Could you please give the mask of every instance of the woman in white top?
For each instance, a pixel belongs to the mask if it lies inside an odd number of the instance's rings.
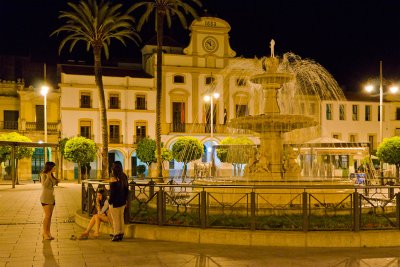
[[[53,174],[56,170],[54,162],[46,162],[43,172],[41,174],[42,191],[40,199],[44,212],[43,227],[43,231],[42,235],[44,240],[52,240],[55,238],[51,236],[50,230],[52,215],[54,208],[55,204],[54,187],[58,184],[59,180]]]
[[[101,222],[110,223],[111,219],[109,215],[109,202],[108,202],[106,190],[102,188],[100,188],[97,193],[96,204],[96,211],[97,213],[93,215],[88,225],[86,230],[83,232],[79,238],[81,240],[87,239],[89,237],[89,233],[90,231],[93,227],[95,224],[95,230],[93,236],[96,239],[99,235],[100,224]]]

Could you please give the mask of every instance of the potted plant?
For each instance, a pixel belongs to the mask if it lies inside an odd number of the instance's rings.
[[[144,178],[145,176],[144,174],[146,170],[146,166],[144,165],[138,165],[137,168],[138,177],[140,178]]]

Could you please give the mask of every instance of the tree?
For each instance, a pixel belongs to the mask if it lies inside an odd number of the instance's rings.
[[[64,154],[65,159],[73,162],[78,164],[78,183],[81,183],[81,166],[89,163],[95,160],[96,156],[96,146],[93,140],[88,139],[83,137],[75,137],[68,140],[65,145]]]
[[[15,152],[15,158],[16,162],[15,163],[16,169],[18,169],[18,163],[19,159],[28,158],[32,157],[34,150],[32,147],[21,146],[17,146]],[[1,134],[0,137],[0,141],[26,142],[32,142],[31,139],[16,132],[10,132],[12,133]],[[11,146],[0,146],[0,163],[3,162],[8,159],[9,161],[11,158],[11,154],[12,150]],[[18,178],[17,174],[16,180],[16,182],[12,176],[13,182],[13,188],[15,184],[19,184]]]
[[[187,164],[192,161],[201,158],[204,152],[203,147],[203,145],[197,138],[189,136],[181,136],[183,137],[179,137],[172,147],[172,154],[175,160],[179,162],[183,162],[184,166],[183,173],[182,177],[185,178],[187,173]]]
[[[169,161],[173,160],[173,158],[172,151],[166,148],[162,147],[161,150],[161,157],[163,162],[165,161],[169,162]]]
[[[138,44],[137,40],[141,39],[133,27],[134,19],[127,13],[120,13],[121,4],[114,4],[108,1],[98,0],[81,0],[79,4],[69,2],[68,4],[72,11],[61,11],[60,19],[65,20],[65,24],[53,32],[51,35],[57,34],[64,32],[67,34],[60,44],[59,49],[59,54],[67,43],[70,43],[70,53],[78,42],[82,42],[86,44],[87,52],[90,48],[93,49],[95,82],[98,88],[101,117],[102,131],[102,179],[108,178],[108,141],[107,118],[105,95],[102,76],[101,59],[102,51],[104,51],[105,57],[109,59],[109,47],[112,39],[116,39],[126,46],[125,40],[129,39]]]
[[[157,89],[156,99],[156,153],[158,177],[162,177],[161,134],[161,107],[162,85],[162,53],[164,30],[164,20],[166,19],[168,27],[171,27],[171,18],[173,15],[177,15],[183,27],[187,30],[187,23],[185,18],[185,14],[191,14],[194,18],[198,17],[196,10],[190,5],[183,0],[146,0],[134,4],[127,12],[131,12],[144,6],[145,10],[138,22],[137,28],[139,32],[145,22],[147,22],[151,14],[155,11],[155,25],[157,37],[157,64],[156,91]],[[200,0],[190,0],[201,8],[202,5]]]
[[[60,155],[60,178],[62,181],[63,177],[63,160],[65,156],[64,155],[66,142],[70,139],[66,138],[64,138],[59,141],[60,153],[61,157]]]
[[[400,158],[400,136],[396,136],[389,138],[385,138],[382,143],[378,146],[377,151],[377,155],[380,160],[387,163],[392,164],[396,166],[396,178],[400,177],[399,176]]]
[[[155,152],[156,148],[156,144],[155,140],[146,138],[143,138],[138,144],[138,146],[136,152],[137,157],[141,160],[141,161],[146,163],[148,167],[149,170],[150,168],[151,163],[156,162]]]
[[[229,145],[229,147],[218,148],[216,149],[217,157],[223,162],[232,163],[234,171],[234,176],[238,176],[242,169],[242,165],[249,162],[249,158],[254,152],[254,148],[248,145],[254,145],[253,141],[246,137],[239,137],[235,138],[231,137],[227,137],[221,141],[220,145]]]

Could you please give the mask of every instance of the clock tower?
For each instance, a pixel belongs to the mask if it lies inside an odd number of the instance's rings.
[[[231,28],[229,24],[225,21],[219,18],[211,17],[202,17],[197,20],[193,21],[190,27],[191,33],[191,39],[189,45],[184,50],[184,54],[192,56],[207,57],[212,56],[218,58],[235,57],[236,53],[231,48],[229,42],[229,36],[228,34]]]

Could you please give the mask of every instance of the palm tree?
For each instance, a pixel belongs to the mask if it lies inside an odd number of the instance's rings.
[[[94,68],[95,80],[99,93],[102,128],[102,141],[103,145],[102,152],[102,170],[101,175],[102,179],[108,178],[108,141],[107,114],[105,102],[105,94],[103,85],[101,57],[103,50],[106,58],[109,58],[109,47],[112,39],[116,39],[126,46],[125,40],[129,39],[133,41],[138,45],[138,41],[140,41],[140,37],[132,25],[135,19],[127,13],[120,13],[121,4],[113,4],[109,1],[97,0],[82,0],[77,4],[69,2],[68,4],[72,11],[60,11],[59,19],[65,20],[65,24],[53,32],[51,35],[57,34],[64,32],[67,34],[60,44],[59,49],[59,54],[67,43],[70,43],[69,51],[71,52],[77,43],[81,41],[85,43],[88,52],[92,47],[94,59]]]
[[[145,22],[147,22],[151,14],[155,11],[155,25],[157,36],[157,77],[156,86],[157,90],[156,101],[156,138],[157,172],[158,177],[162,177],[161,138],[161,107],[162,85],[162,54],[164,22],[166,18],[168,27],[171,27],[171,17],[174,15],[178,16],[181,23],[184,28],[187,29],[187,23],[185,17],[186,14],[191,14],[194,18],[198,17],[196,10],[189,4],[186,2],[190,1],[201,7],[202,5],[200,0],[145,0],[133,5],[128,11],[129,12],[133,11],[141,7],[145,7],[145,10],[138,22],[137,28],[139,32]]]

